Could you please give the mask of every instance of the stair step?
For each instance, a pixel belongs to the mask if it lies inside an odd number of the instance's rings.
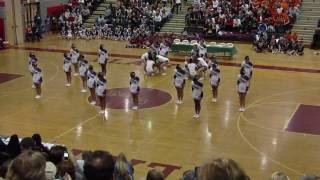
[[[301,19],[302,20],[313,20],[317,21],[319,18],[319,16],[308,15],[306,16],[300,15],[299,20]]]
[[[313,16],[318,16],[319,18],[320,12],[320,11],[301,11],[300,14],[300,16],[307,16],[305,15],[310,16],[308,15]]]
[[[105,15],[105,11],[95,11],[94,10],[93,15],[99,15],[97,16],[101,15]]]
[[[313,29],[317,26],[316,25],[302,24],[303,23],[299,24],[301,23],[298,24],[298,23],[293,26],[295,27],[304,28],[309,29]]]
[[[97,7],[96,11],[105,11],[106,9],[106,7],[100,7],[102,6],[98,7]]]

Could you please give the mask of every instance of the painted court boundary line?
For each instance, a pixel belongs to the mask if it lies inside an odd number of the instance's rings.
[[[291,72],[296,72],[315,73],[320,73],[320,69],[319,69],[297,68],[293,67],[275,66],[267,65],[254,65],[254,69],[275,70]],[[26,47],[13,47],[10,49],[16,49],[34,51],[39,51],[52,52],[56,52],[60,53],[69,52],[69,50],[61,49],[44,48]],[[110,57],[127,58],[140,59],[141,57],[136,55],[118,54],[114,54],[113,53],[109,54]],[[240,67],[241,64],[240,63],[228,62],[220,62],[221,65],[225,66],[236,67]],[[87,51],[80,51],[84,54],[89,55],[98,55],[98,53],[97,52]],[[170,58],[171,61],[180,62],[184,62],[184,59],[182,58]]]

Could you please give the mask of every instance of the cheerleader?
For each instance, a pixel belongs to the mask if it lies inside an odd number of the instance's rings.
[[[148,76],[152,76],[154,74],[154,70],[155,62],[152,58],[148,58],[146,64],[146,75]]]
[[[196,75],[197,77],[198,72],[197,71],[197,65],[195,61],[191,58],[189,58],[188,61],[187,68],[189,72],[189,76],[192,80]]]
[[[208,68],[209,67],[207,63],[204,59],[205,58],[199,57],[198,58],[195,56],[193,56],[194,61],[198,62],[197,63],[198,71],[198,73],[200,77],[199,81],[200,80],[204,79],[206,71]]]
[[[71,57],[71,61],[74,67],[75,71],[74,76],[78,76],[79,75],[78,72],[78,59],[80,55],[80,53],[78,49],[76,48],[75,44],[72,44],[71,46],[70,53]]]
[[[218,87],[220,82],[220,71],[216,66],[215,64],[212,64],[210,70],[210,82],[212,89],[213,99],[212,97],[212,102],[217,102]]]
[[[31,76],[33,76],[33,64],[37,64],[38,62],[38,61],[35,55],[31,52],[29,53],[28,68],[30,72]],[[32,88],[35,88],[35,86],[33,83]]]
[[[214,56],[208,64],[209,68],[211,69],[213,67],[217,69],[221,69],[219,68],[219,64],[216,57]]]
[[[139,82],[140,80],[138,76],[136,76],[135,72],[131,72],[130,75],[130,85],[129,89],[131,93],[133,101],[133,105],[132,109],[135,110],[137,110],[138,109],[139,99],[138,100],[140,88],[139,86]]]
[[[253,64],[250,60],[249,56],[246,56],[244,61],[242,62],[241,67],[242,69],[243,67],[245,75],[250,79],[248,80],[251,80],[253,72]]]
[[[173,76],[174,80],[174,85],[176,89],[177,93],[177,99],[176,103],[178,104],[182,104],[182,101],[184,93],[183,92],[185,84],[185,78],[186,72],[179,66],[181,65],[177,65],[175,71],[174,78]]]
[[[197,49],[198,47],[199,56],[203,58],[206,58],[207,56],[207,47],[205,43],[204,44],[204,40],[201,40],[200,43],[199,42]]]
[[[83,90],[82,88],[81,92],[87,92],[87,78],[86,76],[88,68],[88,61],[84,59],[84,56],[82,55],[80,55],[79,60],[79,73],[82,80],[83,86]]]
[[[203,97],[203,83],[202,83],[197,79],[199,79],[197,76],[193,78],[192,85],[192,95],[194,100],[195,108],[195,115],[192,117],[196,118],[199,118],[200,117],[199,113],[200,115],[201,105],[201,101]]]
[[[152,53],[151,49],[148,49],[148,52],[144,53],[141,57],[141,62],[143,65],[144,72],[146,73],[146,67],[147,61],[148,59],[152,59]]]
[[[65,37],[69,40],[71,40],[73,36],[72,35],[72,31],[70,27],[67,31],[67,36]]]
[[[88,70],[86,74],[87,78],[87,87],[89,88],[91,96],[91,100],[90,104],[95,105],[96,103],[96,95],[95,91],[96,85],[96,72],[93,70],[93,66],[91,65],[90,64]]]
[[[249,78],[246,74],[244,68],[241,68],[240,70],[240,74],[238,76],[237,85],[238,95],[239,93],[240,106],[239,110],[240,112],[244,112],[245,110],[245,98],[248,90],[249,84]]]
[[[160,45],[159,55],[164,57],[168,57],[169,47],[166,42],[162,43]]]
[[[33,76],[32,77],[34,85],[36,90],[36,94],[35,98],[37,99],[41,98],[41,90],[42,76],[42,72],[41,68],[36,64],[38,63],[34,63],[32,64],[33,68],[32,72]]]
[[[104,48],[103,44],[100,44],[100,47],[98,51],[99,51],[98,54],[99,54],[98,57],[99,55],[98,59],[98,63],[100,64],[102,72],[104,75],[105,77],[106,75],[106,66],[108,58],[108,53],[106,49]]]
[[[67,83],[66,86],[69,87],[70,87],[71,83],[71,73],[72,71],[71,66],[72,64],[70,56],[66,53],[64,53],[64,57],[63,68],[66,74],[67,79]]]
[[[169,63],[169,59],[166,57],[159,55],[155,55],[156,57],[156,64],[158,68],[159,73],[161,73],[161,75],[166,75],[165,71],[167,63],[168,65]]]
[[[98,97],[100,104],[101,109],[99,113],[103,114],[105,110],[106,106],[106,96],[107,82],[105,78],[104,79],[104,75],[101,71],[100,73],[99,71],[98,76],[96,83],[96,96]]]

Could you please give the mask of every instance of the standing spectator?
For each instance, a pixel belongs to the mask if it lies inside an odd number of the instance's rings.
[[[19,155],[21,151],[20,148],[18,136],[15,134],[11,136],[9,142],[7,146],[7,153],[11,156],[9,157],[14,158]]]
[[[160,170],[154,169],[150,170],[149,169],[146,180],[163,180],[165,179],[163,174]]]
[[[95,151],[89,159],[85,162],[84,167],[84,175],[86,179],[87,180],[112,180],[113,178],[114,170],[114,166],[115,164],[112,156],[109,152],[103,151]]]
[[[115,165],[114,174],[114,180],[127,180],[125,179],[133,180],[134,178],[133,174],[134,172],[133,166],[128,162],[124,154],[122,153],[120,153],[117,158]]]
[[[6,180],[46,180],[45,172],[45,168],[46,162],[44,157],[39,153],[38,152],[26,151],[13,160],[9,167],[7,175]]]

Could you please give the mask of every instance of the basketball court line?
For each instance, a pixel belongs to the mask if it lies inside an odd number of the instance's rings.
[[[32,89],[31,87],[26,87],[28,88],[24,88],[14,91],[3,91],[0,93],[0,97],[4,96],[8,96],[14,94],[24,92],[24,91]],[[59,72],[60,71],[57,65],[54,63],[50,61],[49,60],[49,64],[53,65],[53,68],[54,66],[56,70],[54,74],[55,75],[53,75],[46,81],[42,83],[43,87],[44,87],[51,81],[55,79]],[[22,75],[26,77],[29,76],[30,76],[30,74],[26,75]],[[32,82],[32,77],[30,81]]]
[[[237,129],[240,135],[240,136],[246,143],[249,147],[260,155],[260,156],[265,157],[271,161],[272,162],[282,167],[295,173],[300,176],[304,176],[305,174],[299,171],[289,167],[286,165],[274,159],[265,153],[261,151],[249,141],[243,133],[240,126],[241,114],[242,113],[240,113],[237,119]]]
[[[285,132],[285,130],[293,117],[301,104],[302,103],[298,103],[295,108],[293,112],[290,116],[291,117],[287,119],[289,120],[287,120],[283,129]]]
[[[320,69],[299,68],[295,67],[277,66],[256,64],[254,67],[255,69],[274,70],[284,71],[291,72],[295,72],[314,73],[320,73]],[[69,50],[65,49],[60,49],[44,48],[24,47],[13,47],[10,49],[15,49],[31,51],[41,51],[52,52],[56,52],[60,53],[69,52]],[[109,57],[128,58],[139,59],[142,57],[140,56],[135,55],[119,54],[115,54],[111,53],[110,55],[109,53]],[[240,67],[242,63],[226,62],[221,62],[219,63],[223,66]],[[84,54],[89,55],[98,55],[98,53],[97,52],[87,51],[80,51]],[[184,62],[184,58],[170,58],[170,61],[183,62]]]
[[[241,118],[243,113],[239,113],[237,120],[237,129],[242,139],[247,145],[261,156],[264,156],[271,161],[276,164],[297,174],[301,176],[305,175],[305,174],[301,172],[291,168],[282,163],[278,161],[277,161],[266,154],[262,151],[260,150],[249,141],[243,133],[241,129],[240,124]],[[249,108],[253,108],[254,106],[259,105],[258,103],[266,99],[277,96],[282,95],[299,92],[314,90],[316,90],[320,89],[320,88],[309,88],[307,89],[301,89],[290,91],[286,91],[268,96],[258,99],[250,104],[247,109]],[[264,127],[266,129],[272,130],[272,128],[268,128]],[[256,124],[254,123],[250,121],[251,123]],[[285,131],[281,131],[279,132],[283,132]],[[273,130],[275,130],[274,128]]]

